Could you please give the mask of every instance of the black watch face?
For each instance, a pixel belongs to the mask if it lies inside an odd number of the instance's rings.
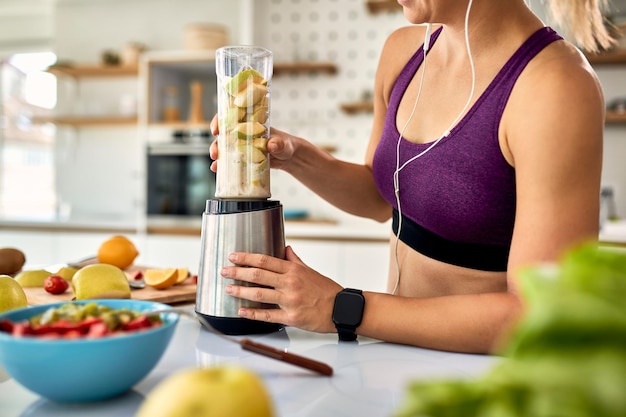
[[[336,323],[347,326],[357,326],[361,323],[363,308],[363,299],[362,295],[353,293],[340,293],[338,296],[335,306],[333,317],[333,321]]]

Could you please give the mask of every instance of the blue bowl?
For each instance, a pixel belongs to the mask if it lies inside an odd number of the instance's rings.
[[[28,389],[51,400],[59,402],[81,402],[98,401],[119,395],[129,390],[149,373],[159,361],[172,338],[179,316],[174,313],[162,313],[163,325],[155,328],[118,336],[93,339],[45,339],[33,337],[16,337],[4,332],[0,332],[0,363],[11,377]],[[124,308],[135,311],[151,311],[171,308],[167,305],[154,302],[124,299],[76,301],[83,304],[93,302],[116,309]],[[52,307],[56,308],[66,303],[56,303],[13,310],[0,314],[0,320],[22,321],[39,314]]]

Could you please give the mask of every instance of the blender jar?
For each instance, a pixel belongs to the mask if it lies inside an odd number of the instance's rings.
[[[269,157],[267,150],[267,144],[269,136],[270,86],[273,69],[273,61],[272,52],[264,48],[253,46],[226,46],[216,50],[216,62],[219,134],[218,139],[218,162],[215,197],[223,199],[266,199],[270,197],[270,180]]]

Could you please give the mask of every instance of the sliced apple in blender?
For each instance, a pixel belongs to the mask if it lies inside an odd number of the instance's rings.
[[[246,88],[249,84],[253,84],[266,85],[267,82],[263,76],[257,71],[253,69],[249,68],[239,72],[228,81],[225,86],[227,92],[231,95],[235,95]]]
[[[237,93],[234,98],[234,103],[237,107],[242,108],[247,108],[253,106],[267,96],[269,90],[268,90],[267,86],[260,84],[250,84],[247,88]]]
[[[234,130],[234,134],[235,133],[239,139],[251,140],[252,139],[258,138],[265,134],[267,129],[263,124],[256,122],[244,122],[238,124]]]

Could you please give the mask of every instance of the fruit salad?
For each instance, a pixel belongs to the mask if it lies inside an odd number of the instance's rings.
[[[50,308],[43,313],[24,321],[14,322],[7,319],[0,321],[0,331],[5,332],[17,337],[40,337],[50,339],[98,338],[123,334],[148,329],[162,325],[161,319],[157,316],[149,316],[126,309],[115,309],[95,303],[79,304],[70,302],[55,308]]]
[[[234,199],[265,199],[270,197],[270,176],[267,143],[269,136],[269,99],[270,95],[269,82],[258,70],[248,66],[242,66],[237,73],[231,75],[218,73],[218,113],[220,133],[218,139],[219,152],[216,191],[216,197]],[[271,53],[266,51],[268,55],[271,61]]]

